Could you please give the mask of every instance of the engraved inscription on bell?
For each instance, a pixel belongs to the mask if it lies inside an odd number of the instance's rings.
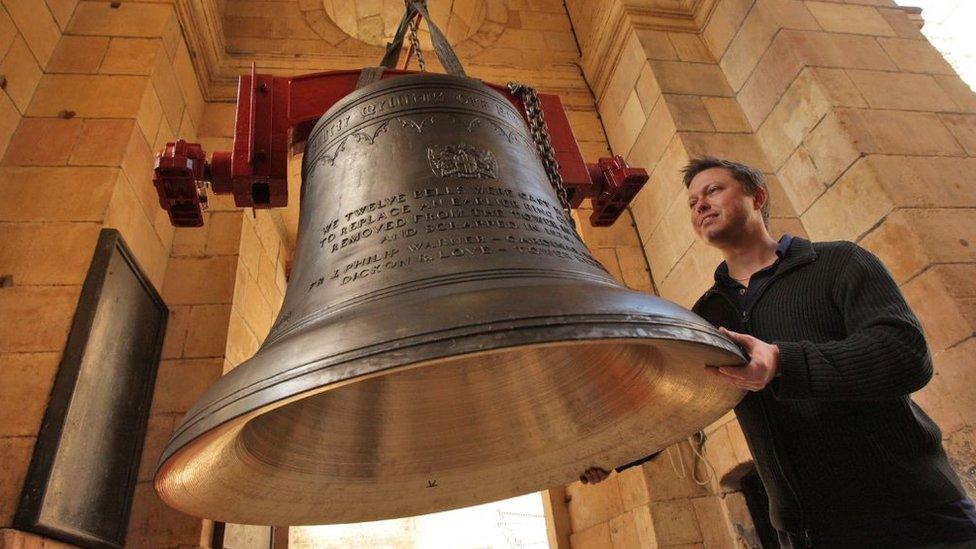
[[[434,173],[441,177],[480,178],[496,178],[497,164],[494,156],[489,150],[479,149],[465,143],[455,145],[433,145],[428,148],[427,154],[429,163]]]

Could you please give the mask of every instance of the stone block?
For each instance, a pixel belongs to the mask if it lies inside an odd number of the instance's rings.
[[[785,194],[795,212],[802,214],[819,198],[826,188],[824,184],[819,180],[816,167],[813,163],[809,154],[804,146],[800,145],[787,160],[777,173],[778,178]]]
[[[729,435],[730,442],[737,459],[741,463],[748,463],[753,460],[752,454],[740,425],[737,420],[726,424],[726,429]]]
[[[649,60],[649,64],[661,88],[664,93],[690,94],[732,97],[734,93],[720,67],[714,64],[696,63],[691,63],[679,61],[667,61]]]
[[[654,231],[676,195],[684,190],[680,170],[690,160],[680,140],[672,137],[660,161],[654,167],[649,180],[633,200],[630,208],[640,235],[646,241]]]
[[[626,158],[632,165],[648,167],[654,166],[664,153],[668,145],[673,139],[675,132],[675,124],[670,111],[665,101],[661,100],[657,102],[647,118]]]
[[[169,413],[184,413],[190,409],[200,395],[221,376],[223,367],[223,358],[207,358],[205,359],[184,359],[162,360],[159,365],[152,404],[152,414]]]
[[[969,156],[976,156],[976,114],[940,114],[939,116],[943,123],[953,135]]]
[[[265,296],[255,278],[248,278],[248,282],[245,288],[245,298],[242,304],[235,303],[235,307],[238,307],[242,317],[252,332],[258,340],[264,340],[269,333],[274,317],[274,311]]]
[[[861,152],[903,155],[938,155],[961,156],[965,154],[961,146],[935,113],[883,110],[835,109],[840,121],[853,137],[856,148]]]
[[[806,5],[823,29],[833,32],[843,33],[864,34],[878,36],[895,36],[895,32],[884,17],[874,7],[814,1],[806,1]]]
[[[903,210],[910,225],[927,248],[929,256],[935,263],[967,263],[976,262],[976,228],[976,209],[968,208],[953,208],[939,209],[909,209]]]
[[[929,42],[925,40],[894,38],[878,38],[879,42],[893,62],[903,71],[949,75],[954,75],[955,71],[940,52]]]
[[[750,132],[752,129],[744,115],[741,108],[735,99],[718,97],[700,97],[716,131],[721,132]]]
[[[206,304],[229,303],[233,294],[237,263],[237,256],[213,256],[200,258],[192,257],[174,257],[169,262],[162,294],[168,304]]]
[[[570,31],[571,29],[569,18],[565,13],[558,13],[538,11],[523,10],[519,10],[518,15],[521,22],[521,28],[532,30],[551,31]]]
[[[848,169],[850,165],[860,157],[862,151],[858,144],[850,134],[850,128],[844,123],[844,119],[831,112],[815,127],[805,139],[803,145],[815,169],[817,179],[825,186],[833,185],[837,178]]]
[[[0,332],[0,353],[22,353],[61,352],[65,344],[80,292],[80,286],[16,286],[0,288],[0,317],[5,318],[5,329]]]
[[[612,150],[617,154],[626,154],[633,146],[647,118],[647,114],[643,112],[636,92],[632,92],[625,104],[616,123],[607,125],[607,138]]]
[[[699,526],[692,501],[687,499],[677,499],[673,500],[652,502],[649,506],[658,545],[665,546],[687,543],[699,543],[703,542],[702,532]]]
[[[963,409],[960,405],[956,394],[947,387],[947,378],[943,373],[946,355],[952,353],[953,349],[936,354],[933,358],[935,371],[933,377],[926,386],[910,396],[939,427],[942,431],[944,436],[954,432],[963,427],[966,423],[961,413]]]
[[[603,139],[603,127],[598,113],[594,110],[588,110],[586,111],[566,111],[574,136],[579,140],[592,141]]]
[[[587,485],[575,482],[567,486],[567,493],[569,497],[568,505],[572,532],[579,532],[599,523],[604,523],[623,512],[623,508],[618,481],[618,475],[612,474],[609,478],[599,484]]]
[[[176,17],[173,7],[167,4],[151,3],[126,3],[114,8],[105,2],[83,1],[78,4],[67,30],[68,34],[81,35],[116,36],[151,38],[159,37],[170,21]]]
[[[778,170],[812,129],[816,127],[831,108],[830,103],[820,88],[811,72],[804,70],[793,82],[758,130],[757,135],[773,169]]]
[[[118,173],[119,169],[101,168],[57,167],[1,167],[0,179],[3,183],[3,198],[0,202],[0,221],[87,221],[102,222]]]
[[[813,66],[875,70],[897,70],[896,66],[886,54],[874,37],[825,32],[790,30],[783,30],[777,38],[784,41],[806,65]],[[859,24],[858,20],[852,23]]]
[[[806,69],[812,72],[821,89],[833,106],[868,108],[868,104],[862,96],[857,87],[844,69],[836,69],[816,67]]]
[[[60,359],[60,352],[30,353],[0,354],[0,395],[0,437],[33,437],[37,435],[47,404]]]
[[[20,494],[30,461],[35,441],[34,437],[17,437],[15,438],[0,438],[0,524],[8,525],[12,524],[14,514],[18,505]],[[7,547],[7,537],[5,534],[3,540],[3,547]]]
[[[67,163],[72,165],[87,166],[121,166],[126,167],[123,161],[125,157],[128,143],[133,133],[135,121],[131,119],[86,119],[84,123],[78,140]],[[144,170],[151,170],[152,164],[142,166]]]
[[[62,222],[22,223],[0,223],[0,273],[13,276],[14,284],[27,286],[42,285],[81,285],[84,281],[94,250],[100,228],[99,223],[68,223]]]
[[[649,502],[650,498],[646,481],[643,472],[643,468],[635,466],[625,469],[616,476],[621,498],[622,509],[629,510],[645,505]]]
[[[858,243],[879,257],[887,266],[897,283],[902,284],[913,277],[929,265],[931,258],[928,251],[911,225],[911,220],[906,210],[896,210],[890,214]]]
[[[578,532],[574,527],[573,532],[570,536],[570,547],[577,549],[615,549],[611,542],[609,522],[603,522]]]
[[[700,458],[696,460],[699,478],[703,480],[709,477],[712,490],[718,492],[729,476],[741,463],[732,445],[727,429],[723,426],[709,434],[705,442],[704,453],[709,463],[702,464]]]
[[[609,524],[611,545],[615,549],[639,549],[643,548],[652,549],[658,547],[649,510],[646,506],[637,509],[631,510],[610,520]]]
[[[875,169],[882,175],[881,180],[887,192],[896,205],[912,207],[976,207],[976,188],[971,183],[971,174],[976,165],[976,159],[972,158],[899,156],[873,155],[869,157]]]
[[[809,239],[809,236],[799,218],[770,218],[768,226],[771,236],[777,240],[785,234],[789,234],[794,236],[798,236]]]
[[[13,529],[0,529],[0,548],[7,549],[73,549],[77,546],[67,544],[24,531]]]
[[[619,265],[614,248],[595,248],[591,246],[588,246],[593,256],[607,271],[615,279],[619,282],[623,283]]]
[[[226,137],[234,137],[235,133],[236,119],[236,103],[230,102],[207,102],[204,111],[198,131],[199,136]]]
[[[282,241],[284,231],[280,225],[281,221],[280,215],[277,211],[271,210],[261,210],[256,214],[255,223],[256,233],[268,258],[276,258]]]
[[[956,110],[963,112],[976,113],[976,95],[970,87],[957,76],[953,75],[933,75],[936,81],[952,99],[956,105]]]
[[[751,10],[720,61],[720,65],[733,89],[739,90],[746,81],[748,77],[767,49],[780,28],[770,12],[757,3]]]
[[[20,33],[13,21],[7,13],[7,11],[0,6],[0,58],[2,58],[6,53],[10,46]]]
[[[711,17],[702,30],[701,36],[715,59],[721,59],[730,43],[738,31],[754,3],[750,0],[724,0],[717,3]]]
[[[154,161],[154,156],[140,132],[129,126],[128,131],[128,139],[121,150],[124,151],[122,163],[122,169],[132,188],[138,197],[140,203],[149,216],[160,210],[157,192],[152,181]]]
[[[208,230],[209,229],[208,222],[212,219],[213,213],[208,214],[204,214],[204,227],[175,228],[174,235],[171,251],[171,257],[195,257],[204,256]]]
[[[148,39],[142,38],[135,38],[113,37],[108,44],[107,52],[98,72],[105,74],[134,75],[149,75],[154,67],[158,55],[162,55],[163,49],[162,40],[155,38]]]
[[[641,71],[635,87],[642,109],[645,113],[649,113],[655,107],[661,96],[661,89],[649,65],[645,63]]]
[[[18,126],[21,119],[21,114],[6,94],[0,92],[0,158],[4,154],[12,136]]]
[[[959,475],[965,489],[970,498],[976,496],[976,469],[973,465],[976,460],[976,429],[968,426],[945,438],[944,445],[950,460]]]
[[[714,126],[700,97],[692,95],[676,95],[664,94],[664,102],[668,108],[677,130],[696,131],[714,131]]]
[[[736,161],[751,166],[764,172],[771,172],[771,167],[756,138],[750,134],[679,132],[679,136],[691,157],[709,155]]]
[[[767,12],[779,27],[787,29],[812,30],[820,30],[820,26],[803,2],[797,2],[793,0],[758,0],[757,7]]]
[[[690,475],[690,469],[693,462],[693,455],[687,443],[681,442],[668,448],[654,459],[641,465],[648,487],[651,503],[674,501],[682,501],[688,503],[690,498],[708,495],[708,488],[695,484]],[[655,530],[658,530],[658,518],[654,517]],[[664,542],[659,538],[658,542]]]
[[[155,493],[152,482],[140,482],[136,486],[127,535],[127,544],[136,547],[157,547],[172,546],[197,547],[200,542],[201,519],[177,512],[164,504]]]
[[[673,46],[679,60],[691,62],[714,63],[715,60],[705,44],[697,33],[681,32],[669,32],[668,36]]]
[[[68,35],[62,37],[46,68],[46,72],[88,74],[96,73],[107,51],[109,42],[108,37],[86,36],[74,36]]]
[[[0,73],[6,77],[6,85],[4,90],[20,111],[25,112],[41,77],[42,72],[26,42],[19,36],[14,41],[0,63]]]
[[[183,354],[186,358],[211,357],[223,357],[226,349],[228,328],[230,322],[231,304],[219,304],[217,305],[201,305],[193,306],[189,314],[188,329]]]
[[[23,118],[12,137],[3,160],[4,165],[23,166],[67,165],[68,157],[81,131],[82,121],[77,119],[66,120],[58,118]]]
[[[51,11],[58,25],[61,30],[66,29],[68,23],[79,0],[46,0],[46,4]]]
[[[50,59],[61,37],[61,31],[49,10],[45,9],[38,9],[37,0],[4,0],[4,6],[24,38],[39,66],[45,67]]]
[[[973,327],[959,309],[959,305],[949,293],[938,271],[929,269],[916,277],[901,287],[907,301],[922,324],[931,353],[936,354],[972,336]]]
[[[941,392],[942,399],[929,399],[929,403],[934,405],[934,409],[926,408],[938,422],[944,433],[948,434],[965,425],[973,425],[976,420],[976,395],[972,389],[976,380],[976,370],[973,366],[972,359],[976,350],[976,339],[971,337],[962,343],[935,355],[934,359],[939,382],[936,386],[936,396]],[[950,409],[944,405],[950,403],[956,405]],[[955,420],[955,414],[960,415],[959,419]]]
[[[163,114],[161,104],[153,86],[147,86],[141,99],[138,111],[136,117],[137,123],[147,143],[154,143],[159,130],[161,121]]]
[[[737,95],[738,102],[752,129],[760,127],[763,121],[798,74],[803,66],[792,40],[788,39],[787,31],[781,31],[773,41]]]
[[[890,9],[879,7],[878,11],[885,19],[899,37],[916,40],[921,40],[925,38],[920,31],[920,23],[909,16],[908,13],[899,8]]]
[[[132,118],[138,113],[147,82],[146,77],[132,76],[45,74],[40,80],[26,114],[30,116],[45,117],[57,117],[61,111],[74,111],[76,116],[86,118]],[[111,97],[112,101],[107,101],[106,97]]]
[[[658,284],[660,295],[686,308],[691,308],[704,291],[713,283],[714,270],[722,259],[714,256],[714,249],[704,245],[696,240],[689,250],[678,262],[671,271],[660,276],[654,273]]]
[[[165,56],[158,56],[151,77],[152,85],[161,104],[164,116],[171,129],[179,128],[185,106],[184,98],[170,60]]]
[[[181,42],[178,46],[173,61],[173,69],[184,99],[186,111],[194,127],[199,127],[205,106],[205,101],[202,94],[196,73],[191,60],[189,52],[185,44]]]
[[[617,260],[620,266],[623,283],[631,289],[637,291],[648,293],[654,293],[649,273],[649,269],[646,258],[641,247],[629,247],[616,247]]]
[[[189,327],[191,305],[182,305],[180,306],[168,306],[169,312],[166,329],[161,358],[164,359],[177,359],[183,357],[183,351]]]
[[[166,414],[153,414],[148,418],[147,430],[144,440],[137,480],[141,482],[149,482],[153,480],[155,470],[169,437],[174,431],[179,414],[164,413]]]
[[[660,283],[671,271],[679,260],[685,255],[695,238],[688,215],[687,198],[683,193],[679,193],[672,201],[661,222],[649,236],[645,236],[645,249],[652,273],[660,289]]]
[[[636,31],[636,36],[647,59],[675,61],[679,59],[673,44],[669,37],[667,32],[657,30],[645,29],[640,29]]]
[[[852,70],[846,71],[871,108],[884,109],[931,111],[951,111],[956,105],[930,75],[907,73],[895,73],[884,71]]]
[[[164,242],[156,231],[153,221],[147,214],[131,184],[124,174],[120,174],[108,207],[104,221],[105,226],[117,229],[125,240],[135,259],[146,275],[157,288],[162,287],[168,259],[170,242]]]
[[[226,354],[226,360],[233,368],[253,356],[260,346],[260,342],[247,325],[242,318],[236,308],[232,310],[231,320],[228,326],[228,330]],[[225,364],[223,372],[230,371]]]
[[[208,220],[204,253],[208,255],[235,255],[239,253],[242,229],[242,214],[239,210],[232,212],[215,212],[211,213]]]
[[[877,174],[866,160],[862,159],[857,162],[806,211],[801,217],[804,226],[814,240],[857,240],[866,233],[894,207],[877,178]]]
[[[776,175],[768,174],[765,177],[768,191],[770,204],[769,213],[772,218],[792,218],[798,214],[793,207],[791,202],[787,196],[782,183]]]
[[[705,547],[719,549],[736,549],[734,534],[720,497],[714,496],[695,498],[692,502]]]

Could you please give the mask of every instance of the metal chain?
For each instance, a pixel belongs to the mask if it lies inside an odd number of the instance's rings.
[[[421,47],[418,35],[419,25],[419,15],[410,21],[409,28],[409,38],[417,58],[419,70],[422,72],[426,72],[426,62]]]
[[[525,108],[531,135],[536,146],[547,175],[555,191],[560,203],[570,220],[573,220],[571,213],[571,207],[555,155],[548,129],[544,119],[544,113],[537,92],[531,87],[515,82],[508,82],[508,90],[523,101]]]

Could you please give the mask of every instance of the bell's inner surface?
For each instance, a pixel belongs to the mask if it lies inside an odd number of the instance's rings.
[[[506,98],[475,80],[443,75],[420,74],[383,80],[361,88],[332,107],[312,132],[306,147],[299,232],[292,272],[281,312],[259,352],[219,380],[189,411],[166,446],[156,477],[156,489],[167,504],[188,513],[233,523],[297,525],[363,521],[422,514],[491,501],[567,483],[593,464],[607,468],[632,461],[681,439],[723,415],[743,394],[707,373],[705,364],[741,363],[739,350],[701,318],[667,301],[623,288],[593,259],[559,204],[522,117]]]

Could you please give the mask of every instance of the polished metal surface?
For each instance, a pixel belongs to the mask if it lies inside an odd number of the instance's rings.
[[[633,460],[683,438],[727,412],[743,394],[705,372],[705,364],[741,363],[739,349],[699,317],[669,302],[621,287],[589,254],[560,207],[522,119],[505,98],[474,80],[446,75],[419,74],[380,81],[354,92],[323,116],[306,145],[298,245],[284,305],[267,340],[255,356],[219,380],[188,413],[165,448],[156,477],[156,490],[168,504],[187,513],[233,523],[300,525],[364,521],[426,513],[485,502],[571,482],[590,465],[609,467]]]

